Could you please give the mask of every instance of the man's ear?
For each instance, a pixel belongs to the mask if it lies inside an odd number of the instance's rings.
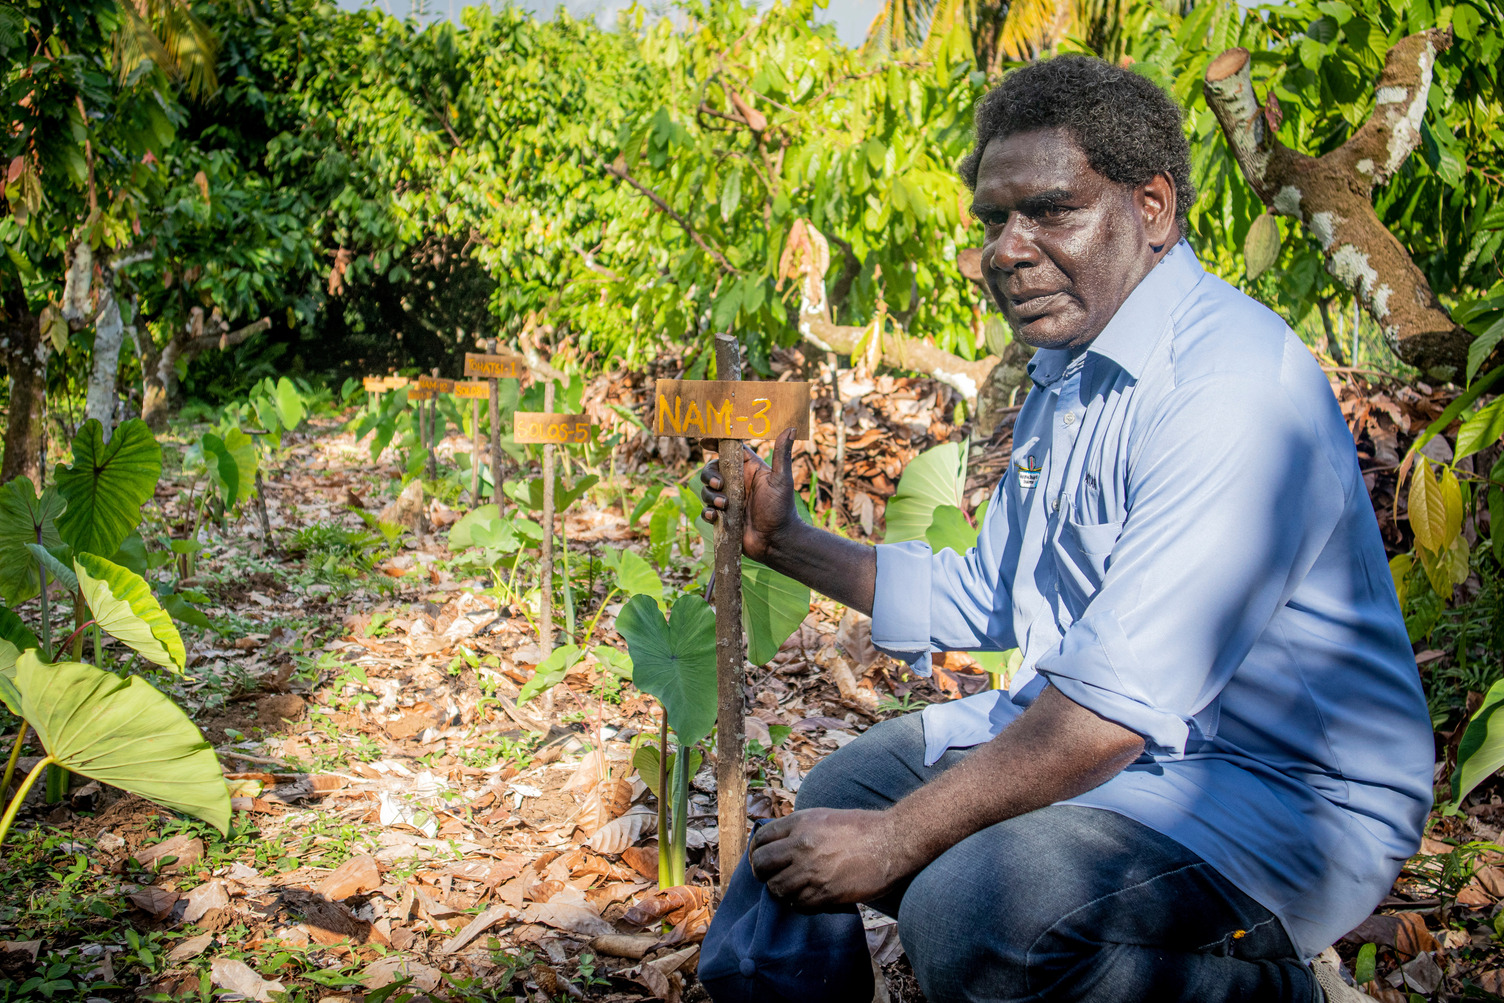
[[[1179,237],[1176,218],[1176,205],[1177,193],[1173,179],[1168,174],[1159,173],[1138,187],[1136,199],[1148,240],[1156,252]]]

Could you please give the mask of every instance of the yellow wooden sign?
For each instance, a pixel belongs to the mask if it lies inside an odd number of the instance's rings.
[[[489,383],[482,381],[455,381],[453,392],[455,397],[463,399],[489,399]]]
[[[410,401],[424,401],[433,399],[435,396],[435,390],[424,388],[417,386],[409,386],[407,393],[407,399]]]
[[[519,412],[515,412],[514,440],[519,443],[581,444],[590,441],[593,427],[587,414],[562,414],[542,412]]]
[[[521,356],[466,353],[465,358],[464,375],[468,377],[499,378],[521,378],[528,370],[527,360]]]
[[[656,435],[742,439],[766,439],[775,437],[785,429],[793,428],[797,439],[808,439],[811,392],[812,383],[806,382],[736,381],[702,381],[659,379],[656,383],[656,411],[653,430]]]
[[[382,376],[380,377],[366,377],[362,380],[364,389],[380,393],[404,387],[409,384],[408,378],[397,376]]]
[[[428,376],[420,376],[417,382],[419,389],[441,393],[453,393],[455,380]]]

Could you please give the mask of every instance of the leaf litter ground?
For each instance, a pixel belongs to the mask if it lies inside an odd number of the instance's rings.
[[[0,866],[0,984],[14,998],[180,999],[693,1000],[706,998],[693,976],[717,881],[714,762],[704,762],[692,783],[689,886],[658,893],[654,801],[630,763],[633,736],[657,734],[656,707],[587,654],[549,694],[519,706],[516,698],[542,657],[530,624],[444,547],[442,531],[416,538],[362,578],[320,574],[319,528],[364,529],[354,507],[377,507],[391,495],[398,468],[371,465],[365,450],[332,424],[297,439],[267,484],[273,529],[282,546],[301,540],[301,556],[269,554],[246,517],[205,553],[197,579],[218,605],[208,613],[221,630],[190,641],[190,681],[175,692],[218,748],[234,793],[235,823],[229,838],[141,801],[88,783],[61,806],[31,805]],[[981,689],[988,677],[966,656],[946,655],[933,681],[912,679],[873,649],[865,621],[822,600],[767,667],[749,670],[750,816],[787,814],[803,777],[818,761],[880,719]],[[1369,974],[1358,945],[1375,943],[1368,994],[1384,1000],[1447,999],[1504,992],[1504,969],[1495,922],[1504,893],[1504,858],[1494,847],[1504,815],[1500,794],[1486,784],[1461,815],[1440,819],[1380,910],[1337,948],[1344,963]],[[847,526],[861,537],[878,521],[903,463],[925,446],[954,436],[947,389],[928,381],[886,380],[850,391]],[[1374,468],[1441,409],[1430,396],[1393,394],[1347,382],[1337,389]],[[646,524],[633,528],[606,492],[564,517],[575,561],[607,544],[643,549]],[[869,914],[868,941],[885,977],[877,996],[898,1003],[920,999],[890,919]],[[974,455],[968,492],[986,486],[1007,457],[1007,428]],[[835,436],[827,420],[799,460],[828,484]],[[164,478],[154,516],[171,521],[182,488]],[[614,601],[593,642],[623,648],[610,626]],[[637,437],[639,474],[662,441]],[[437,503],[428,512],[438,529],[458,515]],[[693,455],[679,455],[676,475],[691,473]],[[1382,469],[1369,488],[1383,497]]]

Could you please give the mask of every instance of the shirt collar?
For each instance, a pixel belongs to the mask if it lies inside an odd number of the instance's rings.
[[[1087,347],[1087,352],[1109,359],[1134,378],[1139,377],[1170,313],[1205,273],[1190,245],[1183,238],[1136,286],[1102,331]],[[1064,374],[1073,357],[1068,349],[1040,349],[1027,366],[1031,379],[1040,387],[1049,386]]]

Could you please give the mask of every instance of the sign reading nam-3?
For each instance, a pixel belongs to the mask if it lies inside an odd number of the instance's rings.
[[[806,382],[736,381],[702,381],[659,379],[656,383],[656,408],[653,431],[656,435],[740,439],[771,439],[787,428],[793,428],[797,439],[808,439],[811,392],[812,383]]]

